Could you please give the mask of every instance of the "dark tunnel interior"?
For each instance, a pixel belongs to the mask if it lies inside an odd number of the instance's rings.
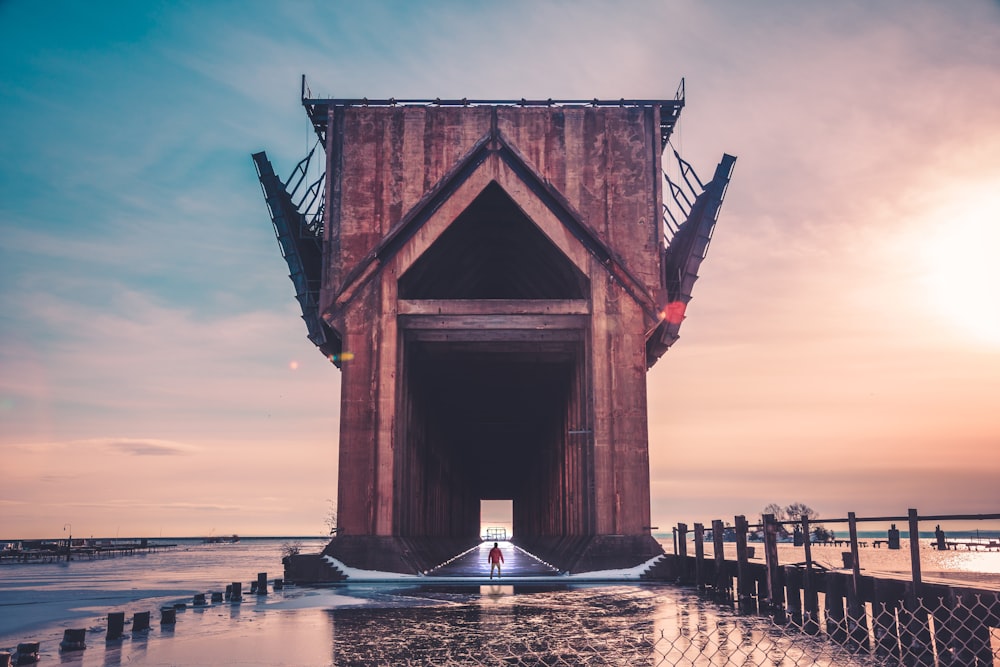
[[[568,432],[586,422],[585,324],[579,319],[571,324],[518,327],[502,314],[495,314],[491,304],[534,300],[581,301],[590,297],[589,279],[561,252],[496,183],[490,183],[398,280],[399,298],[409,300],[449,300],[474,302],[483,329],[458,315],[453,326],[423,332],[408,329],[403,335],[402,374],[395,471],[396,527],[401,535],[478,535],[480,500],[513,499],[515,532],[567,532],[571,515],[582,526],[584,509],[567,507],[587,495],[579,490],[587,481],[584,454],[569,449]]]

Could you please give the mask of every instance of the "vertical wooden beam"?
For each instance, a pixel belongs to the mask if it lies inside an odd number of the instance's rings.
[[[802,514],[801,521],[804,542],[805,568],[803,575],[803,629],[812,635],[819,631],[819,613],[818,593],[813,572],[813,563],[812,558],[810,528],[808,516]]]
[[[737,593],[740,613],[752,613],[757,608],[753,597],[754,583],[749,570],[748,563],[747,536],[748,526],[745,515],[736,515],[735,522],[737,557]]]
[[[695,551],[695,581],[699,590],[705,591],[704,560],[704,527],[702,523],[694,523],[694,529]]]
[[[845,617],[844,583],[841,575],[833,572],[827,572],[826,577],[825,602],[826,630],[831,639],[840,643],[845,643],[848,636]]]
[[[908,509],[909,537],[911,561],[912,592],[910,601],[915,609],[916,603],[916,599],[919,595],[922,582],[921,577],[921,570],[919,546],[919,521],[918,514],[916,509]]]
[[[678,558],[678,565],[679,581],[684,582],[688,579],[687,554],[687,525],[684,523],[677,523],[677,530]]]
[[[852,573],[849,594],[848,615],[851,638],[852,642],[866,649],[869,648],[869,637],[864,603],[860,596],[860,569],[858,543],[856,516],[854,512],[848,512],[848,520],[852,559]]]
[[[785,597],[787,606],[788,614],[792,623],[801,628],[803,624],[802,595],[801,587],[802,581],[802,574],[800,570],[794,566],[782,566],[785,584]]]
[[[892,658],[899,659],[899,627],[896,620],[896,616],[899,609],[900,593],[898,583],[883,579],[875,579],[872,609],[873,624],[876,639],[875,652],[881,658]]]
[[[731,591],[732,587],[732,583],[731,578],[726,571],[726,566],[724,550],[724,526],[722,520],[712,520],[713,550],[715,573],[714,591],[718,597],[724,595],[726,591]]]
[[[764,543],[767,578],[767,599],[768,611],[773,614],[776,622],[781,623],[785,622],[784,599],[784,589],[779,568],[779,562],[777,544],[778,525],[773,514],[763,514],[764,532]]]

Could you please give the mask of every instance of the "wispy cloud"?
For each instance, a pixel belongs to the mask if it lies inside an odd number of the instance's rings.
[[[193,450],[192,446],[166,441],[131,439],[105,441],[104,446],[111,450],[138,456],[173,456],[190,454]]]

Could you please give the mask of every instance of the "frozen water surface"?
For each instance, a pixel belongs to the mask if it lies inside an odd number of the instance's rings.
[[[291,587],[259,597],[248,592],[259,571],[280,577],[281,540],[246,540],[238,544],[205,545],[192,541],[167,552],[99,561],[44,565],[16,565],[0,567],[0,650],[11,650],[21,641],[41,641],[43,664],[88,665],[373,665],[423,664],[766,665],[864,665],[866,658],[787,629],[775,628],[767,619],[739,616],[684,589],[668,585],[573,582],[539,585],[487,582],[423,585],[406,581],[345,585],[323,588]],[[191,607],[193,593],[220,590],[233,581],[243,582],[244,602]],[[88,628],[87,649],[59,654],[58,645],[65,628]],[[108,612],[126,612],[126,638],[105,642]],[[173,628],[159,625],[159,606],[187,601]],[[135,611],[152,611],[152,628],[145,633],[131,633],[129,623]],[[319,552],[326,540],[302,541],[302,552]],[[947,569],[943,553],[940,564],[929,559],[928,565]],[[874,562],[870,565],[892,570],[888,562]]]

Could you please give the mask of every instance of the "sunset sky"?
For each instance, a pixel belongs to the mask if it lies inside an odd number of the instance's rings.
[[[1000,513],[1000,3],[987,1],[838,3],[653,1],[80,3],[1,0],[0,22],[0,539],[74,536],[322,535],[330,499],[336,497],[339,375],[308,340],[249,155],[264,148],[281,176],[287,175],[315,140],[299,101],[300,75],[306,74],[314,95],[337,97],[670,98],[684,76],[688,101],[673,143],[705,179],[724,152],[738,156],[734,177],[679,340],[648,375],[653,525],[758,515],[767,503],[805,502],[824,516],[903,514],[912,506],[927,514]]]

